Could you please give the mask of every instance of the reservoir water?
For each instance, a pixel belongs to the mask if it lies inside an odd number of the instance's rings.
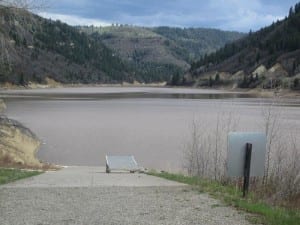
[[[184,159],[183,149],[189,138],[193,121],[197,121],[202,124],[203,131],[213,129],[216,119],[224,113],[233,112],[237,125],[236,129],[242,131],[263,131],[262,118],[262,108],[273,102],[271,98],[262,98],[253,94],[230,92],[215,90],[186,89],[182,88],[150,88],[92,87],[90,88],[68,88],[0,91],[0,97],[5,100],[7,107],[5,113],[8,117],[18,120],[33,131],[40,138],[43,143],[38,153],[39,159],[52,163],[64,165],[88,165],[93,166],[105,164],[105,154],[134,155],[138,163],[143,167],[170,170],[181,170]],[[289,130],[294,129],[297,133],[300,128],[300,99],[291,99],[281,99],[280,104],[281,115],[283,119],[283,129]]]

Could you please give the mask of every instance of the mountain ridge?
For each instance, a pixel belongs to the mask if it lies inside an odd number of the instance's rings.
[[[125,25],[118,25],[102,27],[88,26],[77,26],[79,30],[91,35],[93,35],[100,39],[107,47],[111,49],[123,60],[129,64],[144,77],[145,75],[148,76],[147,71],[155,71],[156,74],[168,74],[168,77],[181,74],[189,68],[191,61],[196,59],[203,55],[216,50],[224,44],[242,37],[244,34],[237,32],[231,32],[205,28],[182,28],[160,27],[144,27]],[[159,66],[160,70],[156,70]]]
[[[299,89],[300,67],[300,2],[291,9],[289,16],[282,20],[275,22],[271,25],[261,29],[255,33],[250,32],[246,37],[226,45],[214,53],[203,57],[202,59],[191,64],[190,75],[197,85],[204,86],[208,86],[231,85],[243,88],[252,88],[256,87],[271,88],[290,88]],[[264,67],[263,72],[257,73],[256,69]]]
[[[1,28],[0,29],[0,38],[2,50],[0,54],[0,81],[23,85],[31,81],[43,83],[46,77],[49,77],[63,83],[75,83],[80,82],[84,83],[92,81],[97,82],[115,82],[119,80],[132,80],[126,67],[121,60],[112,56],[112,52],[101,43],[96,42],[86,35],[82,35],[74,28],[58,21],[47,20],[23,10],[1,8],[0,15]]]
[[[63,83],[113,83],[132,82],[136,81],[149,83],[153,82],[170,81],[173,76],[182,76],[189,68],[191,49],[198,46],[199,56],[206,52],[213,51],[226,42],[239,38],[243,34],[231,32],[228,39],[224,31],[209,29],[185,29],[162,27],[155,28],[131,27],[122,26],[106,28],[106,33],[90,32],[85,27],[73,27],[59,21],[52,21],[19,9],[0,7],[0,48],[0,83],[9,83],[26,86],[29,82],[44,83],[49,79]],[[193,47],[188,48],[186,43],[194,38],[193,35],[204,36],[208,40],[219,40],[208,43],[194,40]],[[108,33],[107,29],[113,30],[115,33]],[[214,38],[208,31],[216,33]],[[187,41],[183,40],[183,36],[187,36]],[[175,33],[182,33],[178,37]],[[191,33],[190,37],[187,33]]]

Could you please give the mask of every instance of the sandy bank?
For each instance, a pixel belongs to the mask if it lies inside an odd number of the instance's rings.
[[[300,97],[300,91],[296,91],[285,89],[274,90],[268,89],[261,89],[255,88],[257,89],[249,89],[245,90],[247,93],[256,94],[261,97],[271,98],[274,97],[291,98],[295,98]]]
[[[176,89],[181,88],[195,90],[199,89],[206,90],[218,90],[226,92],[237,93],[248,93],[253,95],[257,95],[257,97],[271,98],[275,96],[286,98],[295,98],[300,97],[300,91],[293,90],[289,89],[270,89],[256,88],[250,89],[244,88],[240,88],[229,86],[225,86],[213,87],[213,89],[208,87],[184,86],[168,86],[167,82],[147,83],[141,83],[135,80],[133,83],[125,82],[120,83],[94,84],[84,84],[80,83],[68,84],[64,84],[47,77],[44,84],[35,83],[30,81],[27,86],[17,86],[12,84],[6,83],[0,86],[0,89],[8,90],[12,90],[49,89],[58,88],[56,89],[63,88],[94,88],[99,87],[99,88],[103,87],[105,88],[110,87],[115,88],[121,87],[128,88],[132,87],[133,88],[143,87],[156,88],[161,88],[163,87],[172,89]],[[0,113],[1,111],[1,99],[0,101]]]
[[[6,107],[6,106],[3,100],[1,98],[0,101],[0,113],[7,108]]]
[[[131,83],[127,82],[117,83],[97,83],[93,84],[73,83],[69,83],[67,84],[58,82],[52,79],[47,77],[45,80],[45,83],[38,83],[30,81],[26,86],[15,85],[10,83],[5,83],[0,85],[0,89],[10,90],[27,89],[46,89],[50,88],[77,87],[165,87],[167,84],[167,82],[159,82],[147,83],[143,83],[136,81],[135,81]]]
[[[14,120],[9,119],[4,116],[0,116],[0,165],[4,166],[11,165],[15,165],[33,167],[43,167],[39,160],[35,156],[38,150],[40,145],[40,142],[36,135],[32,133],[29,129],[25,127],[20,123]]]

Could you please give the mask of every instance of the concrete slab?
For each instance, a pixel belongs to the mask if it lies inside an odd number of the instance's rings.
[[[0,188],[15,187],[81,187],[95,187],[110,186],[131,187],[174,186],[184,186],[185,184],[179,183],[140,173],[114,172],[107,174],[105,171],[105,167],[91,167],[75,166],[73,167],[67,167],[62,169],[58,171],[50,171],[40,175],[29,178],[4,185],[1,185]]]
[[[105,174],[105,167],[70,167],[54,172],[48,172],[41,175],[0,186],[0,225],[30,225],[34,224],[69,225],[97,225],[101,224],[112,225],[120,224],[125,225],[165,225],[170,224],[179,225],[215,225],[219,224],[228,225],[236,224],[243,225],[251,225],[246,220],[246,214],[238,212],[233,208],[223,206],[221,202],[210,197],[206,194],[197,191],[186,185],[143,174],[115,173]]]

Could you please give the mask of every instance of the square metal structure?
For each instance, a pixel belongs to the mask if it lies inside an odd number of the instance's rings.
[[[113,155],[115,156],[110,155],[106,155],[106,172],[108,173],[112,171],[112,170],[116,170],[121,171],[119,170],[134,172],[139,170],[139,168],[134,156],[130,155],[129,156],[125,155]]]
[[[250,168],[250,177],[260,177],[264,175],[265,165],[266,143],[266,135],[261,132],[230,132],[228,135],[228,145],[227,168],[227,173],[229,177],[244,177],[244,170],[246,147],[247,142],[252,144],[252,152]]]

